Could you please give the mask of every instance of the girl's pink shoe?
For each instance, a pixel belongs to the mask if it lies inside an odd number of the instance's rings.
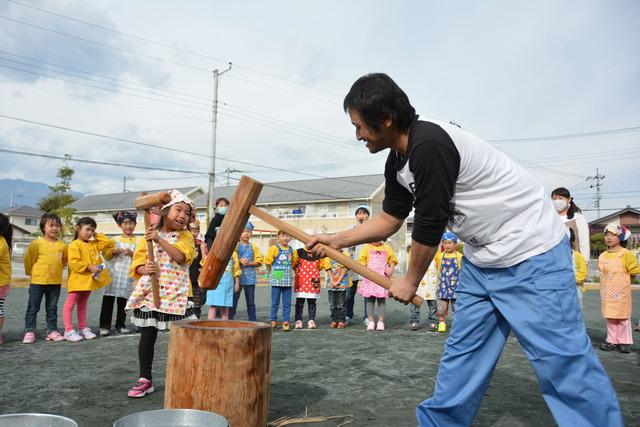
[[[309,320],[307,325],[308,329],[316,329],[317,327],[317,326],[314,320]]]
[[[135,385],[128,391],[128,397],[138,398],[143,397],[148,394],[152,393],[154,390],[152,383],[152,381],[145,378],[139,378]]]
[[[49,333],[46,338],[47,341],[52,341],[56,342],[60,341],[64,341],[66,339],[57,331],[53,331]]]
[[[374,331],[375,329],[376,324],[375,321],[369,320],[367,326],[367,331]]]
[[[26,332],[23,339],[23,343],[26,344],[31,344],[35,342],[36,338],[35,333],[31,331],[27,331],[29,332]]]
[[[376,330],[379,331],[384,331],[385,329],[385,327],[384,322],[380,321],[378,321]]]

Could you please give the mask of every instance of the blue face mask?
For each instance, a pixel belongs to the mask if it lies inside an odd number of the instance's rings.
[[[227,213],[228,207],[224,206],[222,206],[217,208],[217,212],[218,214],[223,216]]]

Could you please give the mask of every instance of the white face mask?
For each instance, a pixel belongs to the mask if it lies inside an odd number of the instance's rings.
[[[221,206],[217,208],[217,212],[218,214],[223,216],[226,215],[228,208],[225,206]]]
[[[562,199],[554,199],[553,201],[555,208],[558,211],[556,212],[561,212],[567,209],[568,207],[568,203],[566,200]]]

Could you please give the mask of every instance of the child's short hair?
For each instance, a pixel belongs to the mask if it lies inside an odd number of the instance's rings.
[[[78,228],[81,228],[86,225],[90,225],[91,226],[95,229],[97,228],[97,225],[94,219],[90,217],[83,217],[79,218],[76,224],[76,230],[74,239],[78,239]]]
[[[228,205],[230,205],[230,203],[228,199],[224,197],[220,197],[215,200],[215,202],[214,206],[218,206],[220,202],[224,202]]]
[[[277,232],[277,236],[280,236],[282,233],[282,235],[286,235],[290,236],[290,234],[284,230],[278,230]]]
[[[362,205],[363,206],[358,206],[355,211],[354,215],[358,215],[359,213],[363,213],[367,215],[367,216],[371,216],[370,215],[369,209],[366,206]]]
[[[55,223],[60,227],[62,227],[62,222],[60,218],[60,217],[55,214],[47,212],[42,215],[39,226],[40,230],[44,233],[44,229],[47,222],[51,221]]]

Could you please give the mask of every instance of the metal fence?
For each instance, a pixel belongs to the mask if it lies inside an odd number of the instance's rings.
[[[12,245],[11,260],[15,262],[23,262],[25,253],[28,247],[32,241],[36,239],[36,237],[14,237],[12,240]]]

